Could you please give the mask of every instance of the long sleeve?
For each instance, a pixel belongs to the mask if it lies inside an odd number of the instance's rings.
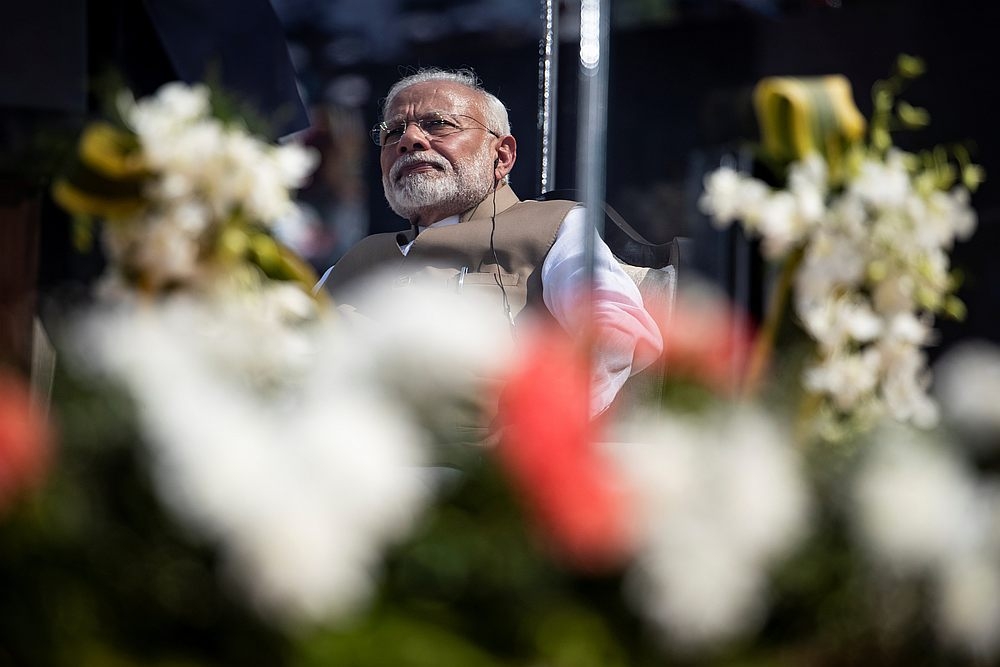
[[[585,261],[585,233],[595,234],[593,300],[592,315],[598,342],[594,361],[592,393],[592,413],[597,414],[606,409],[629,377],[650,365],[661,354],[663,342],[656,323],[644,307],[638,288],[622,269],[608,247],[588,223],[584,209],[578,206],[566,217],[542,267],[543,301],[553,317],[568,331],[579,331],[587,324],[581,320],[589,314],[580,305],[587,289],[587,267]]]

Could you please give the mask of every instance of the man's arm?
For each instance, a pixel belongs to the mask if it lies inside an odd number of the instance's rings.
[[[582,320],[588,316],[588,309],[580,307],[587,289],[587,269],[584,253],[587,232],[595,235],[594,260],[593,306],[590,310],[598,341],[593,372],[592,411],[595,415],[606,409],[628,378],[653,363],[662,351],[662,338],[656,323],[644,307],[638,288],[622,269],[608,247],[588,223],[584,209],[578,206],[568,214],[542,266],[543,299],[552,316],[568,331],[580,331],[587,323]]]

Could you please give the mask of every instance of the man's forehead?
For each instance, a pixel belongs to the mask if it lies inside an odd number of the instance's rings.
[[[386,118],[403,115],[412,112],[438,111],[448,113],[463,113],[480,107],[480,97],[477,92],[465,86],[453,82],[432,80],[414,84],[399,91],[390,101],[386,108]]]

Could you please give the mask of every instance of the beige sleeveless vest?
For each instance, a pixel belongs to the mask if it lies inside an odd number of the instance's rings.
[[[386,287],[399,288],[428,281],[446,285],[460,291],[474,290],[495,297],[500,308],[505,295],[514,316],[527,306],[544,311],[542,304],[541,266],[555,239],[564,218],[577,203],[568,201],[521,202],[509,187],[503,187],[495,193],[495,229],[493,224],[494,196],[489,196],[476,208],[462,216],[459,224],[421,230],[406,256],[401,255],[400,247],[413,239],[412,232],[374,234],[364,239],[350,250],[333,268],[326,284],[337,303],[349,303],[351,287],[361,279],[382,281]],[[497,284],[498,279],[503,283],[503,290]]]

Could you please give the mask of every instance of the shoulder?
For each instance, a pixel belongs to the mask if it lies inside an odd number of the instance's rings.
[[[564,216],[571,210],[582,205],[578,202],[567,200],[547,200],[543,201],[533,200],[522,200],[512,208],[519,209],[523,211],[533,211],[560,212]]]
[[[367,273],[379,265],[394,259],[401,259],[402,255],[397,239],[399,233],[391,232],[384,232],[370,235],[362,239],[348,250],[331,268],[327,284],[328,289],[334,291],[351,282],[359,276]]]
[[[345,257],[360,250],[371,249],[378,247],[389,247],[394,246],[398,249],[399,245],[396,238],[403,232],[381,232],[366,236],[359,241],[354,245],[345,253]]]
[[[576,202],[565,200],[539,201],[527,200],[518,203],[503,212],[510,218],[529,220],[534,224],[546,224],[559,226],[571,211],[580,205]]]

